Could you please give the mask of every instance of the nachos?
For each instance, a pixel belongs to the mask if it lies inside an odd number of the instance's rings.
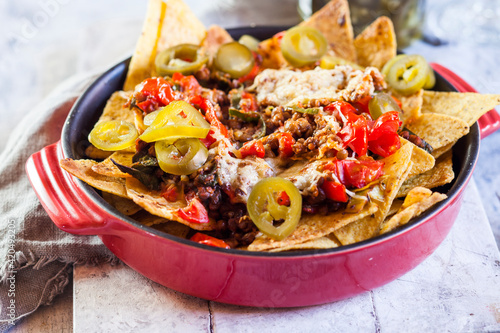
[[[308,20],[261,42],[247,35],[235,42],[225,29],[215,26],[206,29],[181,0],[150,0],[143,31],[132,59],[123,90],[112,95],[89,136],[88,160],[61,159],[61,167],[101,191],[105,199],[122,213],[148,226],[207,245],[256,251],[283,251],[336,247],[361,241],[399,228],[447,196],[431,189],[453,181],[451,147],[481,115],[500,103],[500,95],[446,93],[430,91],[435,81],[433,72],[423,57],[416,55],[397,55],[394,29],[391,21],[383,16],[354,38],[346,0],[333,0]]]

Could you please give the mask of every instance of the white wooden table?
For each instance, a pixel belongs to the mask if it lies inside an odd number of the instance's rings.
[[[500,171],[496,166],[500,165],[500,133],[496,133],[483,141],[479,160],[474,179],[467,189],[463,207],[450,234],[434,254],[414,270],[390,284],[347,300],[319,306],[290,309],[266,309],[239,307],[204,301],[172,291],[146,279],[125,266],[75,267],[73,284],[49,307],[43,307],[14,328],[13,332],[72,332],[146,332],[250,332],[263,331],[286,332],[400,332],[444,331],[459,332],[500,332],[500,256],[490,224],[500,241]],[[143,0],[102,0],[99,5],[80,0],[70,1],[55,0],[39,1],[20,0],[15,2],[0,2],[0,25],[7,35],[0,39],[0,45],[5,50],[0,61],[0,95],[0,146],[15,123],[23,115],[8,113],[14,108],[22,110],[39,101],[61,80],[75,73],[105,68],[131,54],[141,27],[146,4]],[[408,53],[419,53],[450,68],[482,92],[500,93],[500,50],[498,45],[469,46],[458,43],[436,48],[420,42],[407,49]],[[298,19],[295,0],[280,1],[278,6],[273,1],[255,0],[251,2],[185,0],[206,25],[214,23],[229,27],[257,24],[294,24]],[[37,20],[44,11],[49,19],[45,22]],[[36,24],[35,29],[25,30],[30,24]]]

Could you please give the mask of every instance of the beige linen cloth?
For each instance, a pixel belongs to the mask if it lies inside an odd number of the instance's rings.
[[[55,296],[63,291],[70,278],[73,264],[97,264],[103,262],[117,262],[117,258],[108,250],[96,236],[74,236],[58,229],[45,212],[31,186],[25,171],[25,164],[29,156],[46,146],[59,140],[62,128],[67,115],[77,98],[96,76],[92,75],[74,77],[64,82],[39,105],[31,111],[13,132],[4,151],[0,157],[0,332],[8,330],[20,319],[35,311],[42,305],[50,304]]]

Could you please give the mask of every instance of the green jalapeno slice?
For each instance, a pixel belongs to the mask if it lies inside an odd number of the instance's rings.
[[[302,67],[313,63],[319,60],[326,53],[328,44],[322,33],[316,29],[311,27],[297,26],[286,31],[281,41],[281,50],[284,57],[293,67]]]
[[[302,205],[302,198],[299,190],[295,187],[291,181],[278,177],[269,177],[261,180],[255,185],[250,194],[247,203],[247,209],[250,217],[259,230],[267,236],[277,240],[283,239],[292,233],[296,228],[301,217]],[[283,196],[287,197],[287,201],[288,205],[282,204],[282,200],[280,200]],[[279,223],[282,223],[278,226],[275,226]],[[286,196],[282,193],[285,192]]]
[[[208,62],[208,57],[204,55],[198,45],[190,44],[179,44],[181,45],[174,46],[163,51],[158,54],[155,59],[155,63],[157,74],[163,76],[169,75],[170,76],[177,72],[184,74],[191,74],[199,70],[202,66]]]
[[[206,161],[208,157],[208,149],[203,145],[199,139],[190,138],[192,139],[182,139],[175,141],[172,145],[169,141],[163,140],[155,142],[155,151],[159,166],[165,172],[176,175],[188,175],[199,169]]]
[[[238,42],[230,42],[219,47],[214,61],[215,67],[221,71],[229,74],[234,79],[242,77],[250,72],[254,66],[255,61],[252,53],[248,47]]]
[[[383,114],[387,112],[393,111],[397,111],[398,113],[402,112],[399,106],[392,96],[388,94],[384,93],[376,93],[371,99],[368,105],[369,111],[372,118],[374,120],[378,118]]]

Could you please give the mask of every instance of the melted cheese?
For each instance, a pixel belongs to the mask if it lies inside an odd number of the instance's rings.
[[[320,179],[325,176],[325,173],[318,171],[319,167],[329,162],[332,159],[324,159],[311,162],[303,161],[299,161],[285,171],[278,175],[289,180],[295,185],[302,195],[306,196],[312,193],[315,189]]]
[[[311,100],[317,100],[326,99],[330,101],[337,100],[341,97],[341,91],[353,70],[350,66],[338,66],[334,69],[329,70],[318,68],[307,71],[280,70],[266,69],[257,76],[252,87],[257,93],[257,101],[262,104],[290,106],[300,104],[298,103],[306,104]]]
[[[274,170],[262,159],[253,157],[248,157],[244,159],[240,159],[234,158],[227,154],[221,156],[217,168],[217,173],[219,184],[223,187],[227,186],[234,191],[234,203],[246,203],[249,195],[252,189],[258,181],[264,178],[275,176]]]

